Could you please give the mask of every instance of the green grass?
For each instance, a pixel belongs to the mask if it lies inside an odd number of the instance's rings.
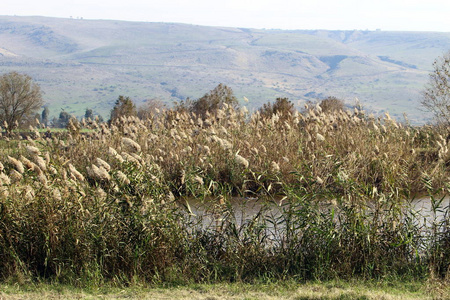
[[[102,286],[82,289],[58,284],[36,283],[30,283],[22,285],[12,284],[0,284],[0,296],[4,299],[93,299],[121,299],[125,298],[142,299],[265,299],[382,299],[390,300],[397,299],[447,299],[450,295],[450,289],[442,283],[435,283],[412,281],[404,282],[394,280],[392,281],[334,281],[301,283],[289,280],[279,282],[255,283],[251,284],[239,283],[217,284],[196,284],[177,286],[162,286],[156,285],[152,286],[137,284],[127,287]]]

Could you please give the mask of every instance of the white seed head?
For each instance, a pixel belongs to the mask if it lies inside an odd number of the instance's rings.
[[[239,165],[245,168],[248,168],[249,164],[248,160],[245,159],[245,158],[238,154],[236,154],[235,157],[235,162]]]
[[[23,174],[25,170],[23,164],[18,160],[12,157],[8,156],[8,159],[9,161],[17,171],[21,174]]]

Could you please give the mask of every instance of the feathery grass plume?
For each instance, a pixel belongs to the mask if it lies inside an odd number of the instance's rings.
[[[28,145],[25,147],[29,154],[30,153],[32,155],[39,155],[41,154],[39,149],[37,147]]]
[[[9,178],[11,179],[11,183],[16,183],[22,180],[23,176],[22,177],[22,173],[20,173],[14,169],[13,168],[10,172],[10,174]]]
[[[69,162],[68,166],[71,174],[79,181],[84,181],[85,179],[83,175],[70,163]]]
[[[105,168],[101,166],[99,167],[95,166],[97,165],[92,164],[91,167],[92,168],[86,167],[86,168],[89,175],[95,179],[97,179],[103,181],[109,181],[111,178],[109,174]]]
[[[239,165],[245,168],[248,168],[249,164],[248,160],[247,160],[243,157],[237,153],[235,155],[235,162]]]
[[[271,171],[275,173],[276,173],[280,172],[280,168],[277,162],[273,161],[271,163]]]
[[[101,165],[106,171],[110,172],[111,168],[111,166],[105,161],[97,157],[95,160],[96,165],[100,167]]]
[[[119,171],[116,172],[117,178],[119,183],[123,184],[128,185],[130,184],[130,180],[128,178],[124,173],[119,170]]]
[[[100,187],[98,187],[95,191],[95,196],[101,201],[105,201],[107,198],[108,194]]]
[[[204,183],[203,178],[197,175],[193,177],[193,181],[199,183],[197,184],[203,185]]]
[[[266,148],[262,143],[261,148],[263,153],[267,153],[267,149]]]
[[[23,190],[23,195],[26,200],[31,201],[35,198],[35,192],[33,188],[30,186],[28,184],[25,188],[24,192]]]
[[[11,180],[10,179],[5,173],[1,172],[0,173],[0,180],[2,185],[9,185],[11,184]]]
[[[378,145],[375,145],[374,149],[374,153],[378,155],[380,153],[380,149],[379,149]]]
[[[125,137],[122,137],[122,144],[130,149],[135,152],[140,152],[141,150],[141,148],[139,144],[133,140],[129,138]]]
[[[4,170],[4,166],[0,161],[0,172]]]
[[[221,148],[226,151],[230,151],[232,149],[232,145],[228,140],[217,138],[217,142],[218,141]]]
[[[35,163],[41,170],[46,171],[47,167],[46,162],[41,156],[36,156],[38,155],[34,156],[33,155],[33,159]]]
[[[20,160],[23,164],[28,170],[34,170],[36,165],[32,162],[26,158],[22,155],[20,156]]]
[[[8,159],[9,161],[17,171],[21,174],[23,174],[25,170],[23,164],[18,160],[10,156],[8,156]]]
[[[62,198],[60,190],[56,187],[52,189],[52,196],[55,200],[60,201],[62,200]]]
[[[117,152],[114,148],[110,147],[108,149],[108,154],[113,157],[121,163],[123,163],[125,160],[121,155],[117,153]]]
[[[318,176],[316,178],[316,182],[320,185],[322,185],[324,183],[323,179]]]
[[[319,133],[316,134],[316,139],[321,142],[325,141],[325,137]]]
[[[43,172],[38,172],[38,173],[37,177],[39,181],[42,185],[46,186],[48,182],[47,178]]]

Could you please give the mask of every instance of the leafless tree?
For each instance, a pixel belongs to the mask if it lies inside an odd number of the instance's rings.
[[[5,74],[0,77],[0,117],[2,123],[6,123],[9,132],[19,126],[21,123],[34,117],[38,109],[40,109],[43,104],[42,96],[40,88],[36,83],[34,83],[31,77],[25,74],[20,74],[16,72],[11,72]]]
[[[428,111],[432,112],[439,123],[446,124],[450,124],[450,51],[441,57],[438,57],[433,64],[433,71],[429,75],[429,81],[425,89],[422,94],[423,98],[421,102],[422,106]]]

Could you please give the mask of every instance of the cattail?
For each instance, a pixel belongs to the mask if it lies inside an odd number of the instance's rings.
[[[239,165],[245,167],[243,168],[248,168],[249,164],[248,160],[247,160],[243,157],[236,153],[235,156],[235,162]]]
[[[25,170],[23,164],[18,160],[12,157],[8,156],[8,159],[9,161],[20,174],[23,174]]]
[[[78,181],[83,181],[85,180],[84,176],[80,173],[78,171],[73,165],[69,163],[68,166],[71,173]]]
[[[123,145],[127,146],[135,152],[140,152],[141,150],[141,148],[139,144],[133,140],[129,138],[123,137],[122,140]]]

